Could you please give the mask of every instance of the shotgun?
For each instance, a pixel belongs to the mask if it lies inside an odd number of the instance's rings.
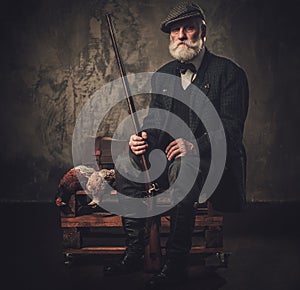
[[[157,217],[147,218],[146,227],[147,239],[148,241],[145,248],[145,259],[144,270],[147,272],[156,272],[160,270],[161,264],[161,252],[159,232],[159,227],[160,221]],[[112,43],[120,74],[125,93],[126,99],[136,135],[141,135],[141,128],[139,122],[135,113],[136,111],[125,70],[119,51],[114,32],[114,28],[111,17],[111,14],[107,13],[106,18]],[[149,173],[147,164],[146,159],[143,153],[140,157],[141,169],[146,172],[146,178],[145,187],[147,194],[150,198],[156,190],[156,186],[151,183],[151,179]]]

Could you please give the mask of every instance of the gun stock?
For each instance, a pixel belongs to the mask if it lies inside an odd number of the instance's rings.
[[[159,271],[161,267],[161,261],[162,257],[160,240],[159,233],[159,221],[155,218],[151,218],[149,221],[148,225],[149,236],[149,240],[145,248],[145,256],[144,271],[147,272],[154,273]]]

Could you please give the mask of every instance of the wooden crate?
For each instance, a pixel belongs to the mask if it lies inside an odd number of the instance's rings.
[[[125,235],[122,226],[121,217],[109,213],[104,210],[99,209],[95,211],[87,206],[82,206],[82,200],[86,199],[86,192],[80,191],[71,197],[68,204],[61,208],[61,213],[60,220],[63,233],[63,252],[65,256],[65,263],[70,265],[71,256],[75,254],[121,254],[125,249],[124,245]],[[219,213],[214,211],[209,203],[196,206],[196,216],[191,253],[217,254],[224,260],[223,241],[223,216]],[[110,144],[111,140],[107,138],[96,139],[96,157],[99,163],[99,168],[113,168],[110,150]],[[170,226],[170,217],[165,215],[161,217],[160,235],[163,255],[165,252],[165,245],[168,237]],[[96,236],[94,244],[85,242],[89,236]],[[120,146],[120,152],[129,146],[123,142]],[[224,266],[227,261],[222,261]]]
[[[65,255],[67,265],[71,254],[120,254],[124,252],[125,248],[124,246],[125,236],[122,225],[121,217],[105,212],[96,212],[91,214],[79,216],[68,216],[63,213],[60,219],[63,235],[63,252]],[[195,227],[192,240],[192,246],[191,253],[203,253],[210,254],[214,253],[218,254],[223,253],[223,217],[220,215],[213,215],[209,213],[209,209],[201,207],[197,211],[195,222]],[[162,253],[165,254],[165,247],[167,239],[169,235],[170,223],[170,216],[166,215],[161,217],[160,235],[161,241]],[[96,229],[97,238],[95,240],[93,245],[86,245],[84,241],[91,229]],[[114,241],[113,245],[109,244]]]

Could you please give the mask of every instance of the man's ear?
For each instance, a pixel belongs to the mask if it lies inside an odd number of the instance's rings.
[[[205,42],[206,38],[206,25],[204,21],[202,21],[201,26],[201,40],[202,38]]]

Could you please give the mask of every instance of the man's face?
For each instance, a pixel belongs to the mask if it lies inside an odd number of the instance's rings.
[[[187,19],[185,20],[176,22],[171,26],[169,50],[171,55],[176,59],[184,62],[192,60],[201,50],[203,47],[203,39],[201,39],[201,22],[199,22],[199,19]]]

